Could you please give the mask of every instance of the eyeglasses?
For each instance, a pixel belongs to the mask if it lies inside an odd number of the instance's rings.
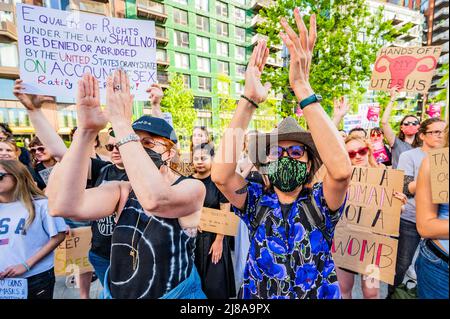
[[[400,125],[409,126],[416,126],[420,124],[420,122],[418,121],[415,121],[411,122],[402,122],[404,123]]]
[[[443,134],[444,132],[440,130],[437,130],[433,131],[426,131],[425,133],[426,135],[429,134],[433,136],[439,136]]]
[[[42,153],[44,152],[46,148],[43,146],[38,146],[40,147],[30,148],[31,155],[32,154],[36,154],[38,152]]]
[[[279,146],[273,146],[269,148],[269,153],[268,157],[270,160],[274,160],[282,157],[285,151],[288,155],[288,156],[294,159],[300,159],[304,154],[306,150],[306,146],[294,145],[287,148],[286,148]]]
[[[365,148],[361,148],[356,151],[349,151],[348,154],[350,158],[351,159],[355,158],[358,153],[361,156],[365,156],[368,152],[369,151],[368,147],[363,147]]]
[[[115,149],[113,148],[116,148],[118,152],[119,150],[119,149],[116,144],[106,144],[105,147],[107,151],[111,152]]]
[[[12,177],[12,175],[13,174],[9,173],[0,172],[0,181],[2,181],[5,176],[11,175]]]
[[[166,147],[168,146],[164,143],[159,142],[154,140],[153,138],[149,137],[145,137],[140,139],[141,143],[145,148],[149,148],[152,149],[158,144],[162,146]]]
[[[381,132],[373,131],[375,132],[371,132],[371,137],[381,137],[382,135],[382,133]]]

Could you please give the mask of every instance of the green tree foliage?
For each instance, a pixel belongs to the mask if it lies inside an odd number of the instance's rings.
[[[391,21],[383,21],[382,6],[375,15],[370,12],[365,0],[287,0],[283,1],[276,1],[274,5],[266,9],[261,9],[260,14],[266,21],[258,26],[258,32],[264,34],[269,37],[269,44],[282,44],[278,33],[282,30],[279,21],[280,17],[287,17],[291,25],[296,30],[293,14],[293,9],[298,6],[302,12],[316,13],[317,21],[317,40],[311,69],[310,80],[312,86],[315,91],[324,97],[323,106],[328,113],[332,113],[333,98],[348,95],[354,108],[360,102],[361,102],[372,73],[372,67],[378,51],[382,46],[383,40],[390,42],[400,35],[405,33],[412,25],[408,24],[398,29],[393,26]],[[268,67],[263,80],[271,82],[276,93],[281,93],[286,97],[283,101],[280,114],[284,116],[291,115],[293,110],[291,101],[295,98],[289,87],[288,70],[284,68],[274,68]],[[309,19],[307,19],[307,27],[309,27]]]
[[[183,136],[184,140],[188,140],[192,133],[196,118],[197,118],[197,112],[194,108],[194,95],[191,89],[185,87],[183,77],[182,75],[175,73],[170,75],[170,85],[164,93],[164,97],[161,102],[161,108],[163,112],[170,112],[173,119],[174,128],[178,136]]]

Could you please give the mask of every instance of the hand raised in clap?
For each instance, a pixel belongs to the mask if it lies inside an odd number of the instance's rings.
[[[390,92],[390,95],[391,101],[395,101],[399,94],[399,89],[400,89],[399,85],[396,85],[392,87],[389,92]]]
[[[156,83],[153,83],[146,91],[148,94],[149,92],[149,98],[152,105],[153,106],[157,106],[161,104],[162,99],[164,95],[163,91],[160,85]]]
[[[78,83],[77,106],[78,127],[81,129],[96,131],[100,131],[107,125],[108,121],[107,116],[100,106],[99,85],[97,79],[90,74],[84,74],[82,78]]]
[[[315,15],[311,15],[309,33],[305,25],[298,8],[294,9],[294,16],[299,31],[299,35],[291,28],[285,18],[281,18],[281,24],[286,33],[279,33],[282,39],[289,51],[291,59],[289,70],[289,78],[291,87],[294,91],[298,99],[301,100],[311,95],[313,91],[310,86],[309,77],[312,55],[316,40],[316,19]]]
[[[262,103],[267,99],[269,91],[271,87],[270,83],[265,83],[264,86],[261,82],[261,76],[269,55],[269,50],[265,41],[260,41],[255,47],[251,56],[245,75],[245,85],[244,92],[245,96],[253,100],[257,103]]]
[[[13,93],[25,107],[27,110],[32,111],[39,109],[46,103],[53,104],[55,103],[55,98],[51,96],[38,95],[30,94],[23,93],[24,88],[22,84],[23,80],[17,78],[13,89]]]
[[[344,117],[348,112],[350,108],[350,106],[346,98],[344,97],[339,98],[341,99],[335,99],[333,100],[334,110],[334,115],[337,116]]]
[[[131,124],[132,117],[133,95],[131,95],[129,78],[124,70],[116,70],[113,75],[108,77],[107,84],[107,99],[107,107],[108,113],[110,120],[113,125],[123,123],[127,125]]]

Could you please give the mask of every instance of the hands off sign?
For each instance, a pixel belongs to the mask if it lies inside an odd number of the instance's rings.
[[[97,15],[51,9],[17,3],[17,20],[19,40],[20,66],[20,73],[27,93],[55,96],[63,100],[73,100],[76,95],[78,81],[84,73],[89,73],[99,80],[102,101],[105,101],[106,78],[116,69],[123,68],[130,78],[130,86],[136,100],[147,100],[146,89],[157,80],[155,25],[153,21],[111,18]]]
[[[395,86],[398,85],[401,91],[424,93],[428,92],[431,82],[442,48],[439,46],[432,46],[428,47],[392,47],[382,48],[379,52],[374,67],[369,89],[376,90],[388,91]]]
[[[91,228],[89,227],[79,227],[81,228],[71,229],[71,235],[66,236],[66,239],[59,245],[55,251],[54,265],[55,275],[58,276],[65,276],[73,273],[80,274],[93,271],[93,269],[88,259],[88,252],[90,248],[92,235]]]
[[[0,281],[0,299],[27,299],[28,293],[28,286],[27,279],[17,278],[6,278]]]
[[[204,207],[202,210],[202,213],[200,221],[200,227],[202,231],[206,231],[218,234],[221,234],[231,236],[236,236],[238,228],[239,222],[239,218],[231,212],[214,209]]]
[[[449,203],[449,147],[441,149],[432,151],[429,152],[430,160],[431,188],[432,190],[432,203],[438,204]]]

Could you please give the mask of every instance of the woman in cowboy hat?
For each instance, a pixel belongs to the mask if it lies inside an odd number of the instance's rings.
[[[309,34],[297,8],[294,13],[300,35],[296,34],[283,18],[280,22],[287,34],[280,35],[290,52],[290,84],[303,109],[310,131],[304,131],[293,118],[285,118],[272,133],[258,136],[249,143],[250,158],[265,176],[266,186],[246,182],[235,170],[245,132],[257,105],[266,99],[270,86],[262,84],[260,79],[269,53],[265,42],[259,42],[252,54],[246,73],[245,90],[229,127],[222,139],[212,172],[213,181],[234,207],[235,212],[246,224],[250,232],[250,246],[241,293],[242,298],[341,298],[334,264],[331,253],[331,241],[335,228],[343,209],[351,174],[351,164],[343,141],[334,125],[319,103],[320,97],[314,95],[309,83],[309,72],[316,35],[315,16],[312,16]],[[307,187],[322,160],[327,170],[323,183],[317,183],[311,188]]]

